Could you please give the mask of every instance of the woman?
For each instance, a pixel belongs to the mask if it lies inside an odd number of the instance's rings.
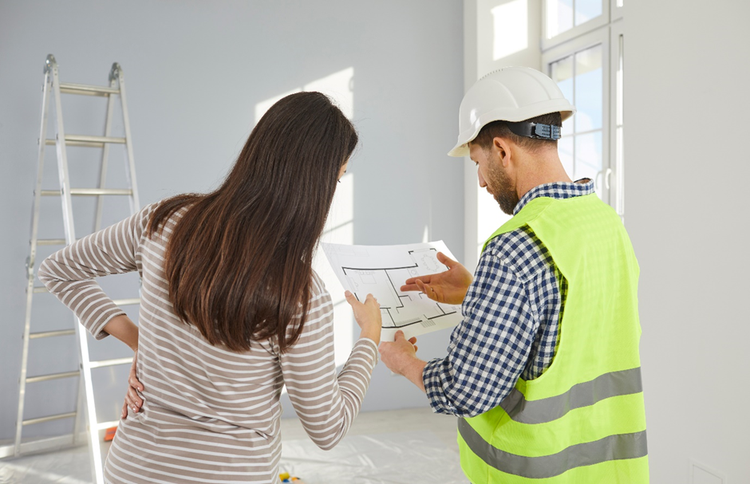
[[[307,433],[320,448],[331,449],[344,436],[359,409],[376,363],[381,324],[378,304],[370,295],[363,305],[347,294],[362,332],[341,372],[336,376],[333,347],[333,310],[330,297],[310,264],[339,180],[359,139],[352,125],[324,94],[312,92],[292,94],[276,103],[257,124],[223,185],[213,193],[179,195],[147,207],[130,218],[83,239],[47,258],[39,268],[39,279],[78,316],[87,329],[99,339],[111,334],[137,350],[136,370],[143,392],[127,401],[144,405],[122,420],[105,465],[105,480],[114,483],[162,483],[277,482],[280,451],[280,393],[284,384]],[[102,291],[93,277],[138,270],[143,280],[138,329]]]

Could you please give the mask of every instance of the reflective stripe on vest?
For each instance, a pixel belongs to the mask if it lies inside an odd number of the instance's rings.
[[[488,465],[505,473],[532,479],[551,478],[577,467],[591,465],[612,460],[639,458],[647,455],[646,431],[627,434],[612,435],[596,441],[572,445],[555,454],[537,457],[529,457],[512,454],[493,447],[480,436],[463,418],[459,418],[458,427],[461,436],[473,453],[480,458]]]
[[[602,400],[612,397],[642,392],[642,387],[640,367],[627,370],[606,373],[590,381],[574,385],[570,390],[560,395],[533,401],[527,401],[524,395],[515,387],[500,405],[514,421],[529,424],[537,424],[549,422],[559,419],[572,410],[592,405]]]

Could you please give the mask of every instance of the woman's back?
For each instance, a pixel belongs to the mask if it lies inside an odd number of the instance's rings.
[[[272,482],[276,480],[280,448],[279,420],[281,412],[279,397],[285,382],[296,411],[311,438],[322,448],[331,448],[344,436],[359,408],[377,358],[377,348],[372,340],[359,339],[344,370],[336,376],[333,348],[333,310],[330,298],[318,276],[314,274],[308,315],[300,338],[282,355],[271,341],[252,342],[249,351],[235,353],[222,346],[209,344],[196,327],[181,322],[173,310],[164,273],[164,256],[168,239],[174,225],[188,209],[183,208],[169,218],[162,231],[147,238],[145,228],[155,203],[137,214],[54,255],[40,267],[40,277],[52,285],[59,298],[79,297],[81,280],[94,274],[124,272],[134,267],[142,274],[142,284],[139,329],[138,376],[144,387],[144,405],[140,413],[131,412],[121,423],[108,457],[104,475],[112,482]],[[93,296],[81,320],[93,333],[102,315],[108,313],[111,300]]]

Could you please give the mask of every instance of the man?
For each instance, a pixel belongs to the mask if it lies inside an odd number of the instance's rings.
[[[556,152],[561,125],[575,110],[552,80],[534,69],[509,67],[483,77],[466,93],[459,111],[459,138],[449,156],[469,156],[477,164],[479,185],[493,195],[503,211],[514,216],[486,242],[474,277],[461,265],[440,254],[439,258],[450,270],[439,274],[408,279],[401,290],[419,290],[436,301],[462,305],[463,320],[452,333],[447,357],[426,362],[417,358],[414,343],[398,333],[394,342],[380,344],[381,361],[425,391],[434,412],[458,416],[458,439],[463,470],[473,483],[631,483],[647,483],[649,478],[638,346],[640,335],[637,307],[638,266],[628,237],[617,214],[596,196],[592,180],[570,181]]]

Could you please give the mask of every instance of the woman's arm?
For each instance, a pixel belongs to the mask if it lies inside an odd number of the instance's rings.
[[[307,433],[316,445],[325,450],[331,449],[345,436],[360,408],[370,381],[371,375],[377,360],[377,343],[371,339],[362,336],[355,344],[349,358],[340,372],[336,374],[333,339],[333,308],[330,297],[316,275],[314,294],[304,331],[297,342],[285,353],[280,356],[281,368],[290,399]]]
[[[111,334],[133,348],[137,348],[137,328],[121,309],[102,290],[94,278],[114,274],[120,274],[142,270],[139,251],[140,241],[154,205],[150,205],[138,213],[112,226],[90,235],[53,254],[43,261],[38,272],[39,278],[46,288],[74,312],[89,332],[99,339]]]

